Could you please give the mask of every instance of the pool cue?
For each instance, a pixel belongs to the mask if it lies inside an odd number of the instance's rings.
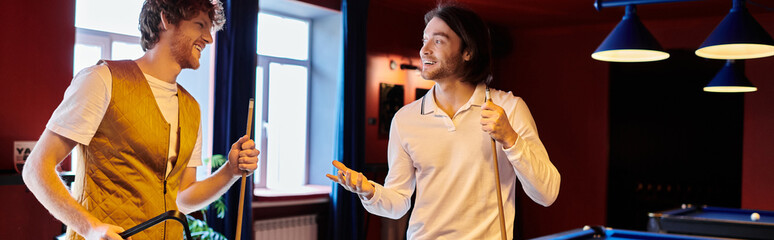
[[[241,240],[241,235],[242,219],[244,207],[244,200],[246,180],[246,172],[243,170],[241,178],[241,187],[239,199],[239,203],[237,221],[236,229],[235,240]],[[246,135],[250,136],[253,117],[254,103],[254,99],[250,97],[249,103],[249,107],[247,121],[246,131]],[[241,150],[241,145],[240,148]]]
[[[490,137],[491,141],[492,151],[494,170],[496,190],[497,194],[498,207],[499,213],[498,211],[500,230],[502,240],[507,240],[507,236],[506,232],[504,215],[503,208],[501,189],[500,182],[499,170],[497,158],[497,154],[496,143],[495,139],[491,138]],[[486,92],[486,100],[491,101],[489,90],[487,87]]]

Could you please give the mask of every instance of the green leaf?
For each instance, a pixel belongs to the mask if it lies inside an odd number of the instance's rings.
[[[223,219],[225,215],[226,210],[226,206],[224,202],[222,197],[221,197],[213,203],[213,205],[215,208],[217,213],[217,217],[221,219]]]
[[[226,162],[226,158],[223,155],[217,154],[215,155],[214,155],[209,158],[202,159],[203,164],[206,165],[210,164],[211,161],[211,168],[218,168],[222,166]]]
[[[188,223],[188,227],[191,233],[191,236],[196,240],[227,240],[225,236],[215,231],[208,226],[206,222],[192,217],[188,215],[186,215]]]
[[[219,168],[226,163],[226,158],[222,155],[218,154],[212,156],[212,168]]]

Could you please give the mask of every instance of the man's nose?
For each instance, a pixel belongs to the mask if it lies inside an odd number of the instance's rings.
[[[429,46],[428,48],[428,44],[423,44],[422,48],[420,50],[420,56],[430,55],[429,54],[431,53]]]
[[[208,29],[204,34],[202,38],[203,38],[203,40],[207,43],[205,44],[210,44],[213,42],[212,35],[212,34]]]

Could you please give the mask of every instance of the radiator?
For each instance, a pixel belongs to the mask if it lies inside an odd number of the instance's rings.
[[[317,240],[317,231],[316,215],[306,215],[302,216],[272,219],[255,221],[253,227],[255,235],[255,240]]]

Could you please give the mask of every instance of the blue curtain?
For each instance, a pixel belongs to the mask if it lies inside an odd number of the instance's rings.
[[[221,154],[226,156],[232,144],[246,133],[248,103],[250,98],[254,97],[256,71],[256,56],[258,0],[225,0],[223,4],[226,21],[224,28],[217,33],[217,37],[215,69],[215,90],[213,134],[213,154]],[[235,238],[240,190],[240,183],[238,180],[223,197],[227,207],[224,219],[217,218],[217,211],[211,207],[206,216],[208,224],[215,230],[223,234],[229,239]],[[252,202],[253,176],[246,180],[244,208],[241,239],[252,239]]]
[[[364,164],[365,95],[366,63],[366,26],[369,0],[342,0],[343,36],[343,61],[342,78],[339,82],[339,99],[335,158],[351,168],[362,172]],[[364,216],[363,209],[357,196],[345,190],[334,183],[333,190],[331,194],[332,205],[331,218],[331,235],[329,239],[343,240],[354,239],[365,239],[365,232],[362,224]],[[333,172],[337,171],[333,167]]]

